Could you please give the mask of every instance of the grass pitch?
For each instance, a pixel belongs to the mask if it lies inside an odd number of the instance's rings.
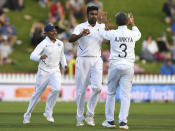
[[[53,124],[48,123],[42,115],[43,111],[44,111],[45,103],[43,102],[39,102],[34,110],[32,114],[31,121],[32,122],[28,125],[24,125],[22,124],[23,118],[23,114],[26,110],[28,105],[28,102],[0,102],[0,131],[96,131],[119,130],[117,121],[118,116],[117,116],[119,109],[119,103],[116,103],[115,117],[116,125],[117,123],[117,128],[113,129],[108,129],[101,126],[101,124],[105,119],[104,112],[105,108],[105,104],[103,103],[98,103],[96,110],[95,120],[96,126],[94,127],[90,127],[86,125],[83,127],[77,127],[75,126],[76,122],[75,116],[76,108],[76,104],[73,102],[67,102],[63,103],[61,102],[57,102],[55,107],[54,109],[54,113],[55,123]],[[131,105],[129,118],[128,121],[129,130],[134,131],[174,131],[175,129],[175,103],[132,103]]]

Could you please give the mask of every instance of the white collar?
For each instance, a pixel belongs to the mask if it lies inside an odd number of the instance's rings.
[[[52,42],[48,36],[47,35],[45,39],[50,43],[55,43],[53,42]],[[55,44],[58,44],[60,47],[61,45],[56,38]]]
[[[123,26],[118,26],[118,29],[127,29],[127,26],[125,25],[121,25]]]
[[[92,24],[91,26],[87,20],[85,23],[87,26],[93,27]],[[94,27],[99,23],[97,21]]]

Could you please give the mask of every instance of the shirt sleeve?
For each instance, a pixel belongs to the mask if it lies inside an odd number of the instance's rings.
[[[112,31],[110,30],[106,31],[105,29],[105,25],[103,24],[101,24],[99,30],[99,32],[101,36],[102,37],[107,40],[111,40],[113,38],[112,35]]]
[[[36,61],[40,61],[41,53],[44,49],[44,43],[41,42],[41,44],[40,42],[31,54],[30,57],[31,60]]]
[[[81,29],[79,25],[77,26],[76,26],[72,34],[79,35],[81,33]]]
[[[133,26],[132,29],[133,36],[135,41],[138,41],[141,37],[141,33],[137,27],[135,26]]]
[[[66,65],[67,67],[66,57],[65,59],[64,50],[64,45],[62,43],[63,47],[62,45],[61,56],[61,64],[64,69]]]

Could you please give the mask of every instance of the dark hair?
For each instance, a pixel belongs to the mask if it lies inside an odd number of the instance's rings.
[[[89,14],[89,12],[93,10],[97,10],[98,12],[98,7],[94,6],[88,6],[87,9],[87,14]]]
[[[118,14],[117,12],[116,18],[115,16],[117,25],[121,26],[122,25],[126,25],[128,21],[128,16],[123,12],[119,12]]]

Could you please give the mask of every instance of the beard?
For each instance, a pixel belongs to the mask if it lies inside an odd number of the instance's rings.
[[[87,21],[91,24],[96,24],[97,19],[96,18],[92,18]]]

